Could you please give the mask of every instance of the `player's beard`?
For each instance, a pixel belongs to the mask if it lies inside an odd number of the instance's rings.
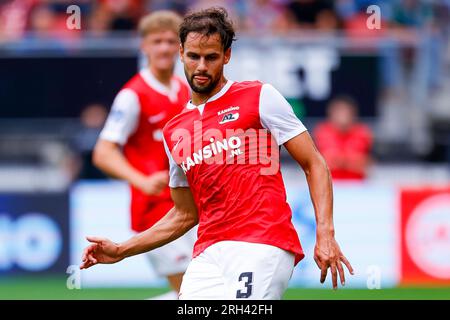
[[[194,74],[190,77],[185,69],[186,80],[187,79],[190,86],[193,91],[200,94],[207,94],[211,93],[218,84],[220,79],[221,79],[221,76],[219,76],[215,79],[213,79],[211,75],[205,73],[201,74]],[[198,86],[194,84],[194,78],[195,76],[199,76],[206,77],[210,80],[208,85],[204,86]]]

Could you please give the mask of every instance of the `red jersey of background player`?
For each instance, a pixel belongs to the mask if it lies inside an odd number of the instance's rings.
[[[266,244],[275,246],[295,254],[297,264],[304,256],[296,231],[291,221],[292,213],[286,198],[286,193],[279,166],[279,154],[273,157],[275,168],[269,175],[261,173],[272,166],[265,161],[250,162],[249,158],[262,151],[272,150],[272,142],[277,152],[279,146],[307,129],[294,114],[291,107],[279,92],[271,86],[256,81],[242,82],[228,81],[224,87],[204,104],[198,106],[188,103],[184,111],[168,122],[164,129],[164,139],[170,163],[170,187],[189,186],[198,209],[199,218],[198,239],[194,248],[194,258],[209,246],[219,241],[232,240]],[[211,162],[212,157],[223,160],[235,157],[235,164]],[[242,131],[257,132],[253,139],[246,139]],[[201,125],[202,134],[196,133]],[[215,136],[208,136],[209,131]],[[235,133],[229,134],[234,129]],[[259,135],[263,132],[267,135]]]
[[[333,179],[344,180],[350,179],[355,180],[363,180],[366,176],[366,171],[364,170],[370,154],[372,143],[372,135],[370,130],[365,124],[359,123],[355,123],[345,131],[340,130],[332,122],[326,122],[318,125],[315,131],[315,135],[317,147],[329,165],[331,174]],[[343,167],[342,163],[346,164]]]
[[[106,124],[100,135],[100,138],[121,144],[126,158],[133,167],[147,175],[163,170],[168,170],[169,168],[162,141],[162,129],[167,121],[179,113],[189,100],[189,88],[180,78],[173,76],[170,90],[156,79],[147,67],[137,74],[126,83],[116,97]],[[163,217],[173,206],[168,186],[159,196],[147,195],[131,185],[131,226],[134,231],[140,232],[146,230]]]

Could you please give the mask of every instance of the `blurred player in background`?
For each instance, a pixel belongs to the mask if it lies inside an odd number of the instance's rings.
[[[165,217],[151,228],[123,243],[117,244],[105,238],[87,237],[93,243],[85,249],[81,268],[87,268],[98,263],[113,263],[130,256],[152,250],[183,235],[198,223],[198,238],[194,250],[194,256],[185,274],[180,292],[180,299],[281,299],[295,266],[304,256],[298,237],[291,220],[292,212],[286,200],[286,194],[279,166],[278,148],[283,144],[306,173],[317,222],[314,258],[321,271],[320,281],[324,282],[330,268],[333,286],[337,288],[338,274],[343,285],[345,281],[343,263],[352,272],[352,267],[342,253],[334,237],[331,179],[325,162],[316,149],[308,133],[286,100],[273,86],[256,81],[234,82],[224,77],[223,70],[231,57],[231,45],[236,33],[224,9],[212,8],[187,15],[180,28],[181,54],[186,76],[192,90],[192,99],[181,113],[167,123],[164,129],[164,139],[170,163],[170,188],[175,205]],[[251,163],[250,158],[258,149],[275,150],[270,156],[276,165],[269,174],[266,162]],[[269,142],[266,134],[252,141],[239,133],[244,130],[267,133],[272,138]],[[219,141],[222,145],[235,146],[233,154],[223,148],[219,153]],[[216,136],[226,136],[230,130],[235,133],[224,139]],[[206,136],[207,131],[214,132],[214,138]],[[231,163],[225,160],[231,157],[239,158]],[[196,133],[198,125],[202,125],[202,133]]]
[[[142,39],[141,48],[149,62],[149,66],[141,71],[127,82],[116,96],[108,118],[94,149],[93,160],[96,166],[109,175],[127,181],[131,188],[131,229],[136,232],[141,232],[149,228],[162,218],[173,206],[168,186],[168,161],[164,151],[162,129],[168,120],[180,112],[189,99],[189,89],[183,81],[174,75],[175,60],[179,47],[178,30],[181,19],[177,14],[169,11],[157,11],[141,19],[139,30]],[[174,292],[167,294],[165,298],[177,298],[183,274],[191,258],[195,237],[194,230],[184,236],[148,254],[150,260],[156,272],[161,276],[166,276]]]
[[[331,100],[328,106],[328,120],[318,125],[314,133],[316,143],[319,150],[326,160],[334,180],[362,180],[366,178],[367,173],[371,160],[370,154],[372,147],[372,134],[370,128],[364,124],[358,121],[358,108],[356,103],[350,96],[338,96]]]

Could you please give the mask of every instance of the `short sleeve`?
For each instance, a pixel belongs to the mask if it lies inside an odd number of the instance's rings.
[[[259,108],[261,124],[265,128],[270,131],[279,146],[298,135],[307,130],[303,124],[294,113],[291,106],[278,90],[276,90],[271,84],[264,84],[261,90]]]
[[[189,187],[188,181],[186,176],[183,170],[178,166],[173,158],[171,153],[165,141],[165,139],[163,139],[165,151],[169,161],[169,187],[173,188],[182,187]]]
[[[136,130],[139,119],[140,108],[139,99],[136,93],[130,89],[122,89],[117,95],[114,101],[104,127],[100,134],[100,138],[106,140],[122,145],[126,143],[130,135]]]

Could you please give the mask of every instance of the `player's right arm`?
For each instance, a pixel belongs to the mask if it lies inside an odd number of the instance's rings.
[[[139,103],[139,99],[136,93],[130,89],[122,89],[116,97],[105,125],[95,146],[93,153],[93,161],[94,165],[108,175],[119,179],[123,179],[146,194],[158,195],[167,185],[168,181],[168,175],[166,171],[161,171],[149,176],[143,174],[132,166],[125,157],[122,152],[122,145],[126,143],[130,135],[134,133],[138,125],[140,109]]]
[[[306,176],[314,209],[316,221],[316,244],[314,252],[314,259],[321,270],[320,282],[324,282],[329,268],[331,271],[333,287],[337,288],[338,273],[343,286],[345,282],[343,263],[353,275],[353,268],[343,254],[335,238],[333,219],[333,201],[332,180],[326,162],[316,148],[312,139],[304,126],[294,113],[292,108],[283,96],[272,86],[265,84],[261,90],[260,103],[260,113],[262,125],[269,130],[279,146],[284,145],[286,149],[303,170]]]
[[[118,262],[128,257],[150,251],[166,244],[180,237],[192,228],[198,223],[198,218],[197,209],[189,187],[178,187],[176,188],[171,188],[171,195],[174,202],[174,207],[157,223],[149,229],[137,235],[122,243],[115,243],[108,239],[99,237],[87,237],[87,240],[93,243],[84,250],[80,269],[85,269],[99,263],[104,264],[109,264]]]

